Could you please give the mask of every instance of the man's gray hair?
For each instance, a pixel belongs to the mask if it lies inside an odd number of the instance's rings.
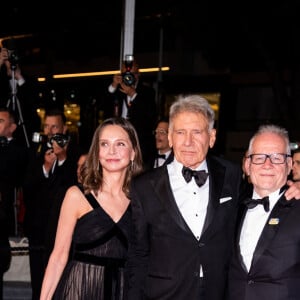
[[[176,101],[171,105],[169,113],[170,127],[172,128],[173,119],[180,113],[184,112],[188,112],[199,113],[203,114],[207,119],[209,127],[209,130],[213,129],[214,125],[215,118],[215,114],[214,111],[208,101],[203,97],[199,95],[195,94],[191,95],[181,95],[177,96]]]
[[[290,155],[291,153],[291,151],[289,137],[288,131],[284,128],[277,125],[271,124],[267,124],[265,125],[261,125],[256,132],[252,137],[249,142],[249,144],[248,151],[250,155],[252,152],[252,148],[254,140],[256,137],[264,133],[272,133],[277,135],[283,138],[286,144],[286,153]]]

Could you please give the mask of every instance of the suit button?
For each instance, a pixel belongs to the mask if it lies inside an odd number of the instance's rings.
[[[250,285],[254,283],[254,280],[248,280],[248,284]]]
[[[205,246],[205,244],[204,243],[200,243],[199,242],[198,247],[200,247],[200,248]]]

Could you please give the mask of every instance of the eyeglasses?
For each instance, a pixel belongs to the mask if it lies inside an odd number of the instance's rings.
[[[157,130],[153,131],[153,134],[156,135],[167,135],[168,133],[168,131],[166,130]]]
[[[286,162],[287,157],[291,157],[292,156],[288,154],[278,153],[274,153],[270,154],[252,154],[246,157],[249,158],[253,164],[260,165],[265,163],[267,158],[269,158],[272,164],[282,164]]]

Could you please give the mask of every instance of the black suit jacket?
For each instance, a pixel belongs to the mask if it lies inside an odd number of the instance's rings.
[[[61,166],[56,165],[53,172],[50,172],[48,179],[44,175],[42,166],[44,161],[44,153],[47,149],[46,145],[42,145],[42,149],[40,153],[34,153],[35,149],[32,147],[32,153],[24,184],[24,198],[26,210],[25,215],[25,233],[28,237],[31,245],[39,247],[43,247],[46,252],[46,256],[45,261],[47,262],[49,256],[52,250],[54,244],[57,224],[59,216],[60,208],[62,202],[66,191],[69,187],[77,183],[77,162],[80,152],[76,144],[71,142],[68,147],[67,152],[67,158]]]
[[[157,156],[156,158],[157,152],[156,154],[150,161],[150,162],[149,166],[145,166],[145,171],[149,170],[150,169],[154,168],[156,162]],[[174,154],[173,150],[172,150],[169,155],[166,159],[164,163],[162,164],[165,165],[171,163],[174,159]]]
[[[239,191],[239,184],[242,178],[240,167],[222,159],[210,156],[207,160],[210,181],[209,190],[209,201],[206,218],[200,241],[197,240],[187,225],[176,204],[171,188],[166,165],[147,172],[136,178],[132,181],[131,194],[133,221],[133,233],[131,238],[127,268],[129,283],[129,291],[128,295],[130,300],[149,299],[175,299],[199,299],[200,287],[199,273],[201,264],[203,268],[206,300],[223,300],[225,295],[225,287],[232,239]]]
[[[229,293],[228,300],[255,300],[262,299],[285,300],[292,300],[300,299],[300,206],[300,201],[297,200],[287,201],[283,195],[275,205],[263,229],[255,250],[252,263],[249,272],[247,270],[243,262],[239,247],[240,234],[246,211],[245,207],[241,208],[237,226],[237,230],[229,275]]]
[[[157,114],[157,109],[155,99],[155,91],[153,88],[145,85],[140,79],[135,90],[137,94],[134,100],[128,109],[128,119],[136,129],[140,144],[143,156],[144,165],[148,165],[156,152],[155,143],[155,138],[153,134],[156,124],[158,115]],[[127,101],[127,96],[118,89],[113,94],[106,92],[107,96],[105,100],[101,105],[104,112],[104,118],[112,117],[114,115],[115,107],[118,107],[118,116],[121,116],[123,103]]]
[[[15,225],[17,220],[17,216],[15,213],[15,193],[16,189],[22,188],[25,174],[28,162],[28,149],[20,144],[14,139],[4,145],[0,146],[0,195],[1,209],[3,209],[5,217],[5,227],[2,229],[7,231],[10,236],[14,236],[17,229]]]

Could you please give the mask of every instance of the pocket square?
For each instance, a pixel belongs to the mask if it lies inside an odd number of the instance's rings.
[[[231,198],[233,197],[223,197],[225,198],[220,198],[220,204],[226,202],[233,199]]]

